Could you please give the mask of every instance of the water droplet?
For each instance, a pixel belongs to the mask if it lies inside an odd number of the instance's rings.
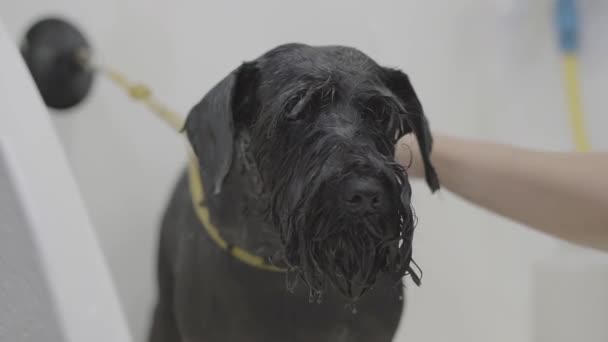
[[[296,271],[291,269],[287,271],[286,278],[286,285],[288,292],[292,294],[295,293],[295,289],[297,285],[298,281],[298,276]]]
[[[318,292],[317,297],[317,304],[321,304],[323,295],[322,292]]]
[[[346,304],[346,309],[351,311],[353,315],[358,313],[358,311],[357,307],[355,303],[349,303],[351,304]]]

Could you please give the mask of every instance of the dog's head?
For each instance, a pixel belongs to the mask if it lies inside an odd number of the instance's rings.
[[[315,294],[322,293],[331,284],[348,298],[357,299],[374,284],[378,275],[382,273],[399,279],[409,272],[417,283],[420,278],[411,270],[412,240],[415,220],[410,203],[411,191],[406,172],[394,159],[395,142],[410,131],[416,135],[426,170],[426,180],[433,191],[439,188],[439,182],[430,161],[432,138],[420,103],[406,75],[398,70],[382,67],[357,49],[338,46],[315,47],[299,44],[278,46],[254,61],[244,63],[213,88],[191,112],[184,128],[201,165],[203,179],[206,183],[208,196],[221,193],[224,180],[231,171],[236,150],[235,141],[242,135],[249,137],[244,158],[248,158],[262,182],[260,201],[265,201],[267,218],[273,225],[282,242],[281,255],[285,263],[303,279]]]

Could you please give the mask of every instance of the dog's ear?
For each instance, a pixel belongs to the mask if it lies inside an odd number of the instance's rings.
[[[189,113],[185,123],[184,129],[195,154],[198,158],[203,180],[211,183],[213,193],[217,194],[221,192],[222,185],[232,165],[235,134],[235,130],[247,124],[252,120],[256,110],[256,94],[258,69],[255,62],[248,62],[243,64],[214,86]]]
[[[428,122],[423,110],[422,106],[412,86],[408,76],[398,69],[384,68],[382,77],[385,84],[399,99],[404,110],[401,121],[402,128],[401,133],[403,135],[414,132],[419,146],[425,169],[425,176],[427,183],[433,192],[439,189],[440,186],[438,177],[430,159],[433,141]]]

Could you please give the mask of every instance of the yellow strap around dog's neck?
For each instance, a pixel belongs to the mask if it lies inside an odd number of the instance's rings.
[[[238,260],[246,264],[259,269],[276,272],[284,272],[285,270],[277,267],[269,263],[262,257],[252,254],[245,250],[237,246],[232,246],[223,239],[218,229],[211,221],[208,207],[204,205],[204,192],[203,183],[200,176],[198,161],[195,155],[191,151],[188,166],[189,188],[193,207],[197,217],[204,229],[216,245],[229,253]],[[145,104],[162,119],[178,132],[182,131],[183,125],[183,119],[174,112],[168,109],[153,97],[152,93],[148,87],[142,84],[133,84],[129,82],[125,76],[115,70],[105,69],[105,72],[109,79],[122,88],[134,99],[142,102]]]
[[[204,190],[200,175],[198,164],[196,157],[192,155],[189,159],[189,165],[188,169],[190,192],[194,209],[199,220],[213,241],[221,248],[229,252],[235,258],[251,266],[269,271],[281,272],[286,271],[266,262],[264,258],[254,255],[243,249],[237,246],[230,246],[221,236],[219,231],[211,221],[208,207],[202,204],[204,200]]]

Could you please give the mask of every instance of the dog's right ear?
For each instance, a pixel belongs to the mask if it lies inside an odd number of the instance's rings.
[[[402,116],[404,122],[402,124],[405,129],[400,133],[405,134],[413,132],[417,139],[425,170],[425,176],[427,183],[433,192],[440,188],[439,180],[430,157],[432,150],[433,141],[428,122],[420,102],[407,75],[398,69],[387,68],[383,68],[383,80],[390,90],[400,99],[404,112]]]
[[[221,192],[222,185],[232,165],[235,133],[235,129],[247,124],[252,120],[257,110],[256,94],[258,69],[255,62],[246,62],[232,72],[210,90],[199,103],[194,106],[187,117],[184,128],[190,143],[199,162],[203,182],[211,184],[213,193],[217,194]]]

